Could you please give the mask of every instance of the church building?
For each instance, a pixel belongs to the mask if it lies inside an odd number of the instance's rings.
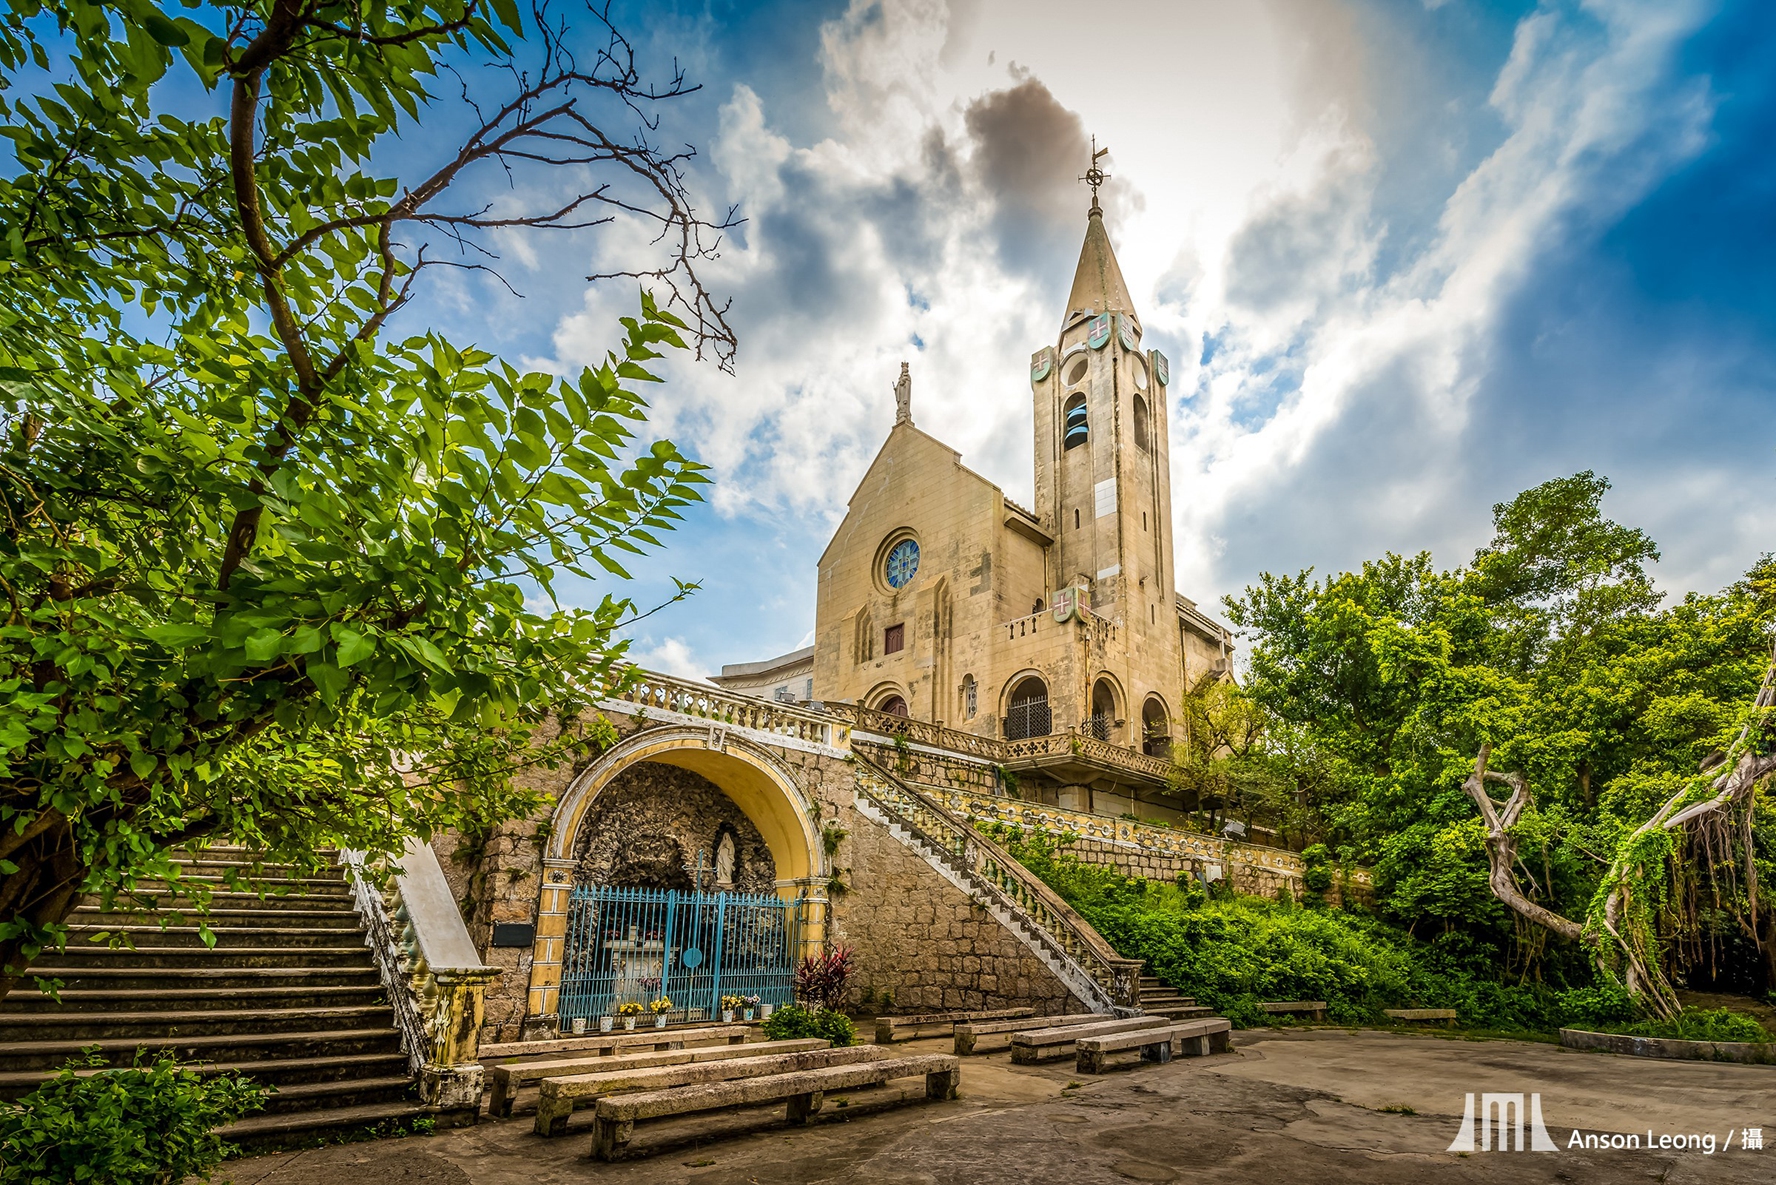
[[[1186,687],[1227,674],[1232,636],[1175,589],[1167,415],[1169,364],[1163,352],[1143,348],[1143,332],[1095,199],[1057,340],[1032,354],[1030,376],[1034,413],[1035,507],[1019,507],[990,480],[966,467],[955,450],[915,426],[909,368],[902,364],[893,428],[852,497],[846,515],[818,563],[815,633],[806,698],[823,703],[848,703],[965,733],[1011,741],[1069,734],[1159,758],[1168,756],[1177,705]],[[733,688],[809,662],[805,650],[778,660],[727,667],[717,681]],[[1056,804],[1094,810],[1093,776],[1052,770]],[[1117,783],[1098,787],[1107,797],[1096,806],[1126,809],[1146,793]]]

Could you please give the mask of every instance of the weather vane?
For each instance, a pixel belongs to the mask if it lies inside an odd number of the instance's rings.
[[[1097,149],[1095,135],[1092,138],[1092,152],[1090,166],[1086,174],[1078,179],[1090,185],[1092,193],[1092,203],[1089,215],[1101,215],[1102,213],[1098,198],[1099,187],[1110,178],[1098,165],[1098,160],[1109,152],[1108,148]]]

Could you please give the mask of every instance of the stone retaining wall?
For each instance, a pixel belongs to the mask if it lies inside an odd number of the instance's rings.
[[[1561,1028],[1560,1035],[1562,1045],[1569,1048],[1652,1058],[1687,1060],[1722,1061],[1757,1064],[1776,1064],[1776,1043],[1713,1042],[1655,1038]]]

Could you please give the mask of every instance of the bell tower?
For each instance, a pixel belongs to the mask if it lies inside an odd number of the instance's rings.
[[[1106,683],[1114,704],[1113,741],[1138,748],[1145,701],[1155,694],[1175,713],[1181,690],[1180,640],[1172,554],[1167,392],[1170,364],[1161,352],[1142,350],[1142,328],[1104,225],[1097,191],[1105,180],[1094,139],[1091,168],[1084,178],[1093,192],[1085,234],[1057,343],[1032,356],[1037,512],[1055,539],[1051,572],[1055,592],[1080,587],[1079,601],[1095,615],[1087,686],[1072,690],[1093,721],[1107,717]]]

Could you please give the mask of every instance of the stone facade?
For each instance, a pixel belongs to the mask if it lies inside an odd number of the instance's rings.
[[[1059,336],[1032,359],[1035,508],[1018,508],[992,481],[964,467],[957,452],[913,426],[908,378],[901,386],[902,409],[817,566],[813,699],[851,702],[982,736],[1022,737],[1087,729],[1101,741],[1160,752],[1168,745],[1181,693],[1202,676],[1226,677],[1231,636],[1174,589],[1167,417],[1169,365],[1161,354],[1140,348],[1142,329],[1099,214],[1091,214]],[[1033,678],[1045,688],[1046,715],[1036,724],[1011,710],[1015,692]]]

